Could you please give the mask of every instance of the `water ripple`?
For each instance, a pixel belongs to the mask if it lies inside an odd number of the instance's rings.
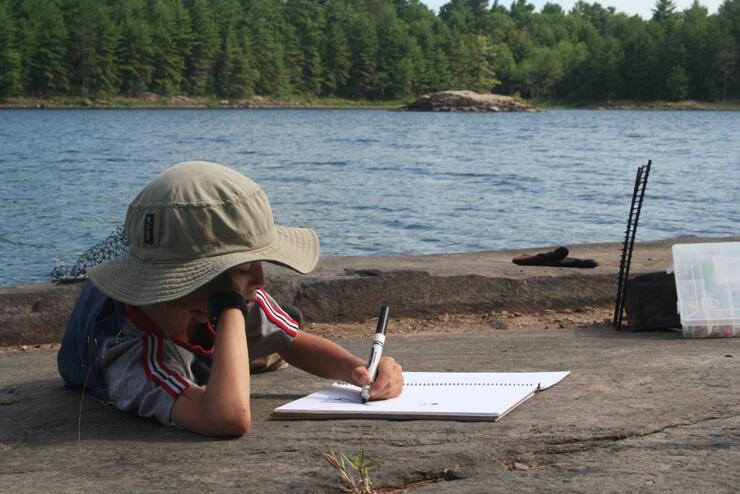
[[[636,168],[652,158],[654,164],[637,235],[640,241],[684,235],[737,235],[739,193],[740,143],[733,129],[740,128],[740,112],[616,112],[557,110],[536,114],[435,114],[358,110],[326,112],[309,111],[191,110],[3,111],[0,193],[4,199],[0,214],[0,255],[0,285],[43,280],[55,264],[70,264],[84,251],[122,223],[128,203],[151,178],[179,160],[203,159],[228,164],[262,184],[271,199],[276,220],[281,224],[314,227],[322,237],[322,252],[329,255],[422,254],[622,240]]]

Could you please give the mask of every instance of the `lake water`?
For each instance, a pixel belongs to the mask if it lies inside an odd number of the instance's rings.
[[[262,185],[272,202],[277,223],[313,227],[319,232],[323,255],[424,254],[622,241],[637,167],[654,160],[637,235],[638,242],[687,235],[725,236],[738,234],[740,191],[740,112],[698,112],[555,110],[539,113],[497,114],[417,113],[365,110],[0,110],[0,286],[46,280],[54,265],[73,264],[80,253],[104,238],[123,221],[127,205],[151,178],[169,165],[198,158],[233,166]]]

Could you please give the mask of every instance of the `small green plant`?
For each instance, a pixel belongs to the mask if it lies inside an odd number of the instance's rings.
[[[341,480],[341,490],[349,494],[374,494],[375,492],[372,488],[372,483],[369,476],[369,470],[378,465],[380,461],[374,460],[370,460],[366,457],[364,449],[361,449],[359,453],[353,458],[346,455],[340,452],[338,455],[332,450],[327,453],[323,453],[324,457],[329,464],[337,470]],[[359,479],[355,478],[359,473]]]

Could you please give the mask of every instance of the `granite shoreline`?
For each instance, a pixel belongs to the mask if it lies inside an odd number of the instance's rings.
[[[535,247],[530,249],[418,256],[370,256],[324,257],[312,274],[302,276],[280,267],[268,266],[268,288],[278,301],[300,306],[306,321],[316,323],[340,323],[364,321],[375,317],[381,305],[391,305],[394,317],[429,318],[445,314],[480,314],[500,312],[537,313],[545,310],[560,311],[586,307],[605,307],[615,302],[622,244],[609,243],[568,246],[571,257],[593,259],[599,263],[596,268],[586,269],[515,265],[510,260],[519,254],[550,251],[552,246]],[[44,344],[60,340],[69,313],[83,284],[54,285],[50,283],[34,283],[0,288],[0,346]],[[740,237],[720,238],[683,238],[636,243],[630,274],[664,272],[671,263],[671,246],[675,243],[688,243],[714,241],[739,241]]]
[[[621,243],[569,246],[572,257],[596,259],[600,266],[590,269],[516,266],[510,260],[525,250],[425,256],[345,257],[323,259],[315,273],[302,277],[275,268],[272,289],[282,300],[298,302],[310,318],[306,329],[341,341],[342,346],[359,355],[366,353],[373,326],[365,320],[376,315],[379,302],[391,303],[396,317],[433,317],[440,332],[406,332],[405,320],[395,320],[385,350],[410,371],[472,372],[571,371],[563,382],[531,398],[497,422],[358,420],[274,420],[270,414],[274,408],[328,385],[326,381],[293,368],[251,376],[252,431],[238,439],[207,438],[118,411],[115,407],[64,387],[57,371],[55,348],[0,352],[0,472],[4,484],[19,492],[224,492],[297,493],[342,492],[338,475],[326,462],[322,453],[364,454],[380,463],[369,472],[378,493],[539,492],[735,492],[740,479],[740,418],[738,404],[740,361],[740,338],[685,339],[675,331],[626,332],[612,330],[608,320],[583,326],[569,319],[550,329],[536,321],[527,327],[499,325],[491,315],[518,322],[536,311],[606,314],[614,299]],[[81,285],[34,284],[0,289],[0,340],[35,337],[54,340]],[[671,262],[671,244],[707,241],[736,241],[740,238],[688,238],[636,243],[631,273],[664,271]],[[343,325],[351,328],[345,333],[330,333]],[[543,252],[550,246],[525,251]]]
[[[270,97],[257,97],[249,99],[228,99],[209,97],[199,97],[150,95],[142,98],[113,97],[93,99],[72,96],[40,98],[32,97],[15,97],[0,99],[0,110],[5,109],[304,109],[327,110],[361,109],[382,110],[400,110],[414,99],[383,101],[357,101],[335,98],[309,98],[293,100],[282,100]],[[714,102],[688,100],[675,102],[657,101],[610,101],[579,104],[537,100],[525,102],[545,109],[566,109],[640,111],[647,110],[674,111],[740,111],[740,101]]]

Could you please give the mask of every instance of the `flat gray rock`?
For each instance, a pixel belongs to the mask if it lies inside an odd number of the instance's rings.
[[[252,377],[254,429],[243,438],[227,440],[205,438],[123,413],[63,387],[56,371],[54,352],[44,351],[0,353],[0,471],[5,488],[15,492],[297,492],[339,492],[338,477],[321,455],[331,449],[353,455],[363,448],[369,457],[383,462],[370,473],[377,489],[408,487],[413,492],[735,492],[740,478],[740,339],[685,340],[676,332],[620,333],[608,328],[521,331],[513,330],[403,337],[394,335],[390,326],[386,350],[411,371],[572,371],[563,382],[533,397],[498,422],[401,421],[359,420],[291,421],[270,420],[271,409],[325,386],[325,381],[292,369]],[[357,354],[366,354],[369,341],[353,339],[342,342]]]
[[[309,322],[363,321],[376,316],[380,305],[391,305],[393,317],[414,317],[450,313],[479,313],[504,310],[526,312],[592,306],[614,305],[622,243],[605,243],[568,246],[571,257],[597,260],[598,268],[585,269],[539,266],[518,266],[511,259],[522,254],[550,251],[552,246],[534,247],[530,249],[416,256],[358,256],[322,257],[315,271],[307,275],[299,275],[287,269],[272,265],[266,267],[271,292],[279,302],[298,305]],[[58,285],[38,283],[0,288],[0,346],[59,342],[82,284]],[[636,244],[631,269],[632,274],[663,271],[672,263],[671,244],[716,241],[739,241],[740,237],[716,238],[689,237],[640,243]]]

